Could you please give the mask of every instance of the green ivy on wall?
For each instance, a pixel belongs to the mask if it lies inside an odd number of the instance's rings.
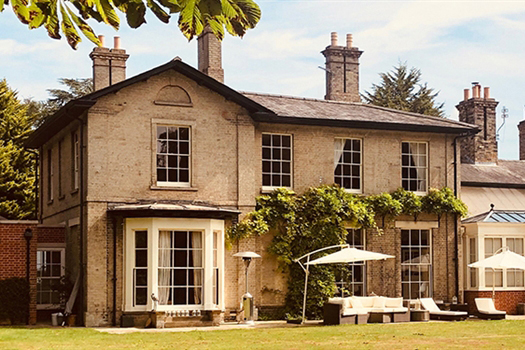
[[[346,243],[347,227],[370,229],[381,234],[386,222],[394,219],[400,215],[411,215],[416,221],[420,213],[436,214],[439,220],[443,214],[448,213],[464,216],[468,213],[466,205],[456,197],[450,188],[430,189],[427,195],[421,197],[400,188],[393,193],[382,193],[377,195],[363,196],[351,194],[336,185],[325,185],[310,188],[301,196],[290,190],[280,188],[267,195],[256,197],[256,209],[245,216],[243,220],[231,226],[227,231],[227,237],[230,244],[252,236],[258,236],[271,231],[274,235],[267,251],[275,255],[282,269],[288,272],[288,290],[285,303],[285,311],[293,317],[301,313],[304,284],[304,272],[293,259],[315,250],[329,246]],[[307,304],[307,318],[321,318],[323,303],[335,293],[335,279],[332,266],[316,266],[310,273]],[[382,219],[382,226],[378,227],[375,217]]]

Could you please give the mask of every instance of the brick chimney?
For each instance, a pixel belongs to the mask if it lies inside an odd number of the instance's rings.
[[[326,47],[321,53],[325,56],[326,60],[325,64],[326,70],[326,91],[325,100],[332,100],[354,102],[361,102],[359,91],[359,58],[363,52],[352,46],[352,35],[347,33],[346,42],[346,46],[338,46],[337,39],[337,33],[331,32],[331,45]]]
[[[498,150],[496,136],[496,108],[499,102],[490,97],[490,88],[484,87],[483,97],[481,94],[481,86],[477,82],[472,85],[472,98],[470,98],[469,88],[464,90],[464,100],[459,103],[456,107],[459,112],[459,121],[477,125],[481,130],[478,134],[461,139],[461,163],[497,163],[498,157]]]
[[[222,83],[224,82],[224,71],[222,67],[222,53],[221,42],[216,38],[211,29],[207,26],[198,38],[198,70]]]
[[[522,121],[518,124],[519,134],[519,159],[521,160],[525,160],[525,120],[523,121]]]
[[[129,57],[124,49],[120,49],[120,37],[114,37],[114,48],[111,49],[104,47],[104,36],[100,35],[99,39],[102,43],[101,47],[95,47],[89,55],[93,62],[93,80],[94,90],[96,91],[117,83],[126,79],[126,62]]]

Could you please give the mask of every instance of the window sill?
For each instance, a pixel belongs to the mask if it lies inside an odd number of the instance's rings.
[[[65,195],[62,195],[58,197],[58,200],[62,200],[65,199]]]
[[[53,199],[49,200],[48,200],[47,204],[50,205],[54,204],[53,203]]]
[[[153,185],[149,187],[152,190],[161,190],[180,191],[194,192],[198,191],[198,188],[194,187],[188,187],[168,186],[161,186]]]
[[[268,194],[273,192],[273,191],[277,189],[282,188],[292,191],[293,191],[293,188],[291,187],[267,187],[263,186],[260,191],[260,193],[264,194]]]
[[[78,193],[79,191],[79,189],[77,188],[73,190],[69,193],[72,195],[74,195]]]

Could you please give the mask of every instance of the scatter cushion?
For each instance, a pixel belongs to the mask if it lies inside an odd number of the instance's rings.
[[[353,297],[352,300],[352,307],[356,309],[361,309],[365,308],[361,302],[360,298]]]
[[[377,297],[353,297],[353,300],[359,300],[363,306],[363,307],[367,308],[371,308],[373,307],[374,299]]]
[[[403,298],[401,297],[399,298],[386,298],[386,300],[385,307],[390,308],[399,308],[403,307]]]
[[[386,298],[384,297],[375,297],[373,301],[373,303],[372,307],[375,309],[380,309],[385,308]]]

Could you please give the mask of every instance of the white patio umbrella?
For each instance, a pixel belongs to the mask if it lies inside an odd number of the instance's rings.
[[[384,260],[388,258],[394,258],[394,256],[390,255],[363,250],[355,248],[345,248],[339,251],[322,257],[306,263],[306,265],[330,264],[333,263],[348,263],[361,261],[380,260]]]
[[[306,254],[299,258],[293,261],[298,262],[305,272],[305,281],[303,305],[302,322],[305,320],[305,312],[307,292],[307,285],[309,274],[309,269],[310,265],[330,264],[337,263],[349,263],[362,261],[381,260],[385,260],[388,258],[394,258],[394,256],[390,255],[362,250],[355,248],[349,248],[348,244],[344,245],[338,245],[322,248]],[[310,261],[311,255],[326,250],[339,247],[344,249],[341,250],[314,260]],[[307,262],[303,265],[300,260],[307,258]],[[303,266],[306,265],[306,268]]]
[[[493,272],[495,272],[495,269],[518,269],[525,270],[525,257],[516,253],[510,251],[508,247],[502,247],[492,256],[488,258],[469,264],[468,267],[475,268],[492,268]],[[495,296],[495,276],[493,273],[493,300]]]

